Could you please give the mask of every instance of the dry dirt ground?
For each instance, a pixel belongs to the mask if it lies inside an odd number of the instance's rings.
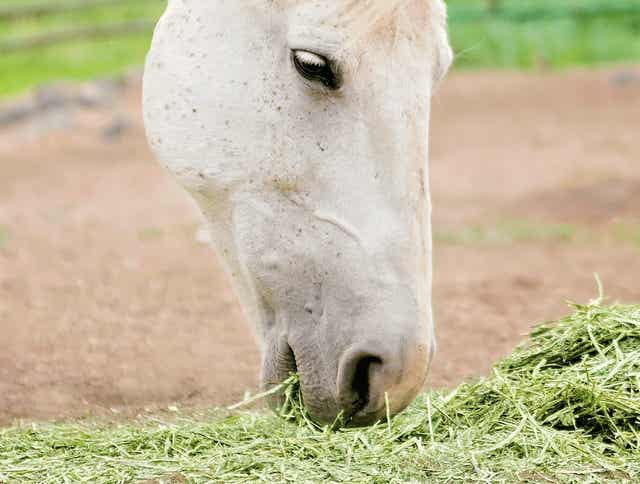
[[[45,115],[0,127],[0,425],[20,418],[43,419],[121,412],[125,414],[177,404],[188,408],[233,403],[255,387],[259,360],[258,349],[212,251],[195,240],[199,220],[190,202],[153,160],[145,144],[139,113],[140,93],[136,82],[130,82],[114,100],[98,107],[89,102],[49,109]],[[640,88],[636,65],[616,69],[529,75],[506,73],[458,73],[449,78],[435,100],[432,149],[432,189],[436,232],[454,234],[436,242],[434,302],[439,332],[439,351],[429,384],[446,387],[488,371],[492,362],[509,351],[536,322],[566,314],[565,299],[585,302],[596,293],[593,272],[599,272],[611,299],[640,302],[640,234],[634,235],[640,221]],[[456,231],[477,224],[489,226],[516,219],[537,220],[540,225],[511,240],[456,240]],[[564,223],[600,235],[574,240],[541,236],[536,232],[553,223]],[[632,228],[630,237],[604,237],[623,223]]]

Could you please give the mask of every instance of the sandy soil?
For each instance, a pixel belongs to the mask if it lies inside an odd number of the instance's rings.
[[[64,108],[33,120],[0,128],[0,425],[21,418],[45,419],[122,412],[126,414],[176,404],[189,407],[220,405],[238,400],[256,385],[259,357],[256,344],[212,251],[195,240],[199,220],[190,202],[154,162],[146,146],[138,113],[140,91],[134,82],[109,106]],[[464,226],[525,218],[547,223],[571,223],[603,233],[618,223],[640,222],[640,82],[617,83],[619,71],[639,71],[634,66],[619,69],[534,75],[487,73],[454,74],[437,95],[433,120],[432,179],[436,231],[455,230]],[[584,301],[595,295],[594,271],[600,274],[612,299],[640,302],[640,244],[612,239],[605,241],[522,241],[517,243],[479,244],[440,243],[436,244],[434,303],[437,317],[440,347],[430,384],[445,387],[488,371],[492,362],[511,349],[534,323],[566,314],[565,299]]]

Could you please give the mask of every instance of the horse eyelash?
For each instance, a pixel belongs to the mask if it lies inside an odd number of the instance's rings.
[[[301,76],[311,82],[318,82],[328,89],[335,91],[341,87],[341,82],[339,73],[335,66],[335,63],[323,55],[300,49],[301,50],[292,50],[291,57],[294,66]],[[331,79],[326,79],[321,76],[308,76],[303,72],[305,64],[310,67],[323,68],[327,69],[331,75]]]

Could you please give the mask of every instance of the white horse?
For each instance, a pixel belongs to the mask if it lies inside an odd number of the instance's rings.
[[[268,388],[298,371],[305,403],[312,417],[329,424],[340,414],[352,425],[367,425],[405,408],[423,387],[435,345],[431,305],[431,207],[428,186],[428,126],[432,91],[449,67],[452,56],[447,37],[445,8],[442,0],[171,0],[156,30],[145,73],[144,110],[148,138],[157,155],[197,202],[207,221],[216,248],[225,262],[248,319],[256,326],[263,349],[262,382]]]

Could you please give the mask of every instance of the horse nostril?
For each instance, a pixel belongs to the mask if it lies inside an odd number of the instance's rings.
[[[365,408],[369,402],[370,398],[370,376],[371,378],[370,372],[375,371],[373,367],[382,363],[379,357],[368,356],[360,359],[356,364],[351,386],[354,397],[354,413]]]
[[[381,358],[370,352],[355,348],[353,348],[345,353],[339,365],[337,387],[338,401],[344,413],[344,418],[349,418],[366,408],[372,400],[372,378],[375,372],[379,371],[383,362]]]

